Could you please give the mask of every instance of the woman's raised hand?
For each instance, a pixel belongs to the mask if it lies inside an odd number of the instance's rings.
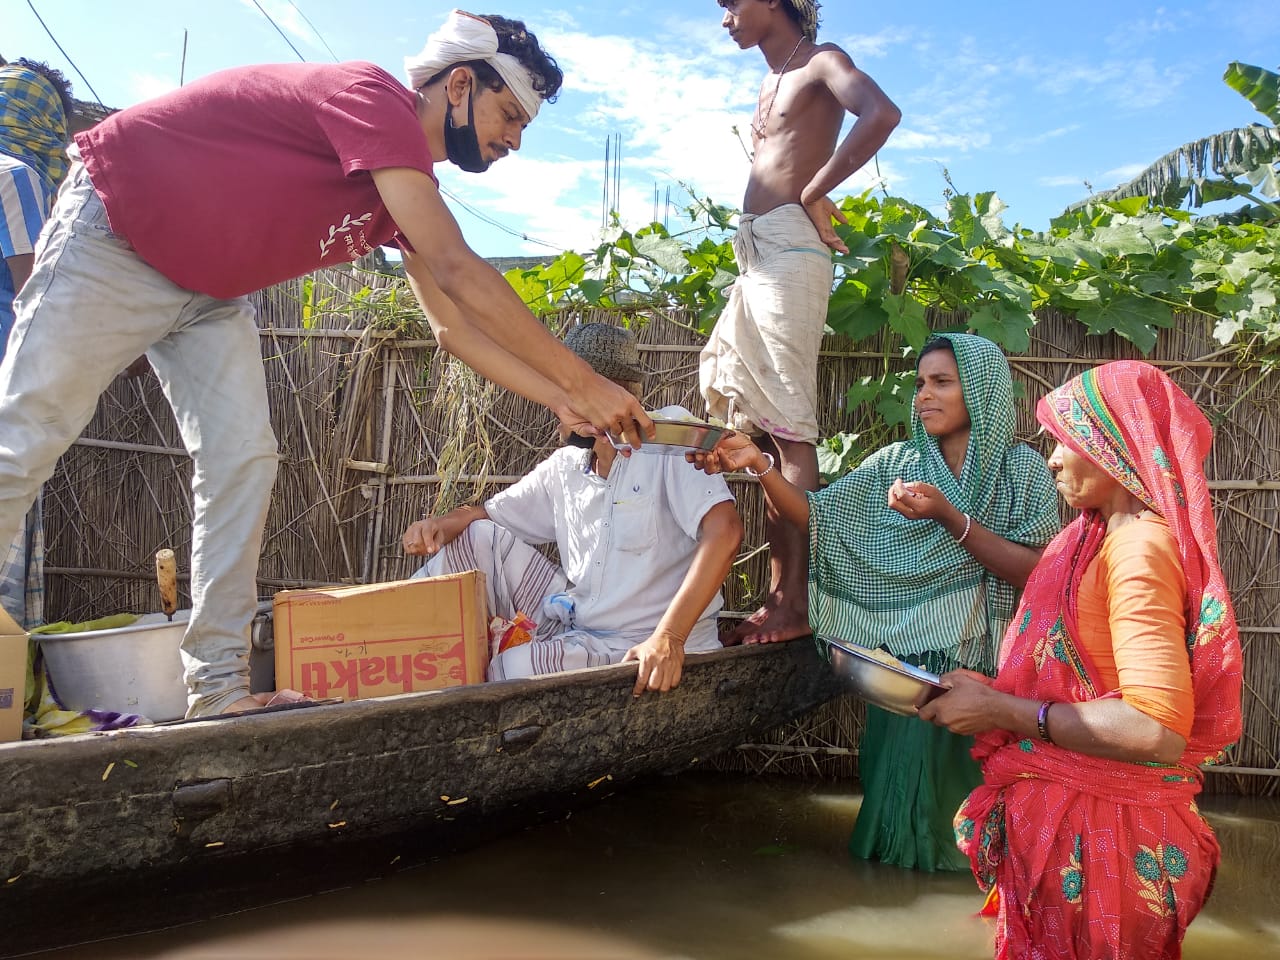
[[[758,472],[762,472],[767,468],[768,462],[762,453],[746,434],[735,431],[728,431],[711,451],[698,451],[686,453],[686,460],[705,472],[712,475],[724,472],[737,472],[749,467]]]

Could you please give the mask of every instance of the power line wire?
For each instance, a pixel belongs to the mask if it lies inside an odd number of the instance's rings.
[[[50,29],[37,11],[32,0],[27,0],[28,5],[35,16],[55,46],[81,79],[92,94],[98,104],[105,106],[101,98],[75,63],[62,47]]]
[[[257,0],[252,0],[254,5],[275,29],[290,48],[298,57],[300,61],[307,62],[305,57],[301,54],[291,41],[287,35],[267,12]],[[32,1],[28,0],[29,4]]]
[[[440,186],[440,192],[469,213],[482,221],[508,234],[528,242],[534,243],[558,251],[562,250],[560,246],[532,237],[527,234],[507,226],[467,204],[446,188]]]
[[[325,48],[333,58],[335,62],[340,62],[339,58],[329,45],[323,36],[320,32],[293,0],[289,0],[290,6],[292,6],[312,30]]]

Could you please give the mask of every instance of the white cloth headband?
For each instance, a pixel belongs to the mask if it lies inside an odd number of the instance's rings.
[[[510,89],[531,120],[537,115],[543,99],[534,88],[532,75],[516,57],[498,52],[498,37],[492,26],[485,20],[460,10],[454,10],[441,28],[430,36],[421,52],[413,57],[406,57],[404,63],[410,88],[416,90],[445,68],[471,60],[481,60],[491,65]]]

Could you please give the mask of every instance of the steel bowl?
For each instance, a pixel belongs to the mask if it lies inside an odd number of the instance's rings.
[[[157,722],[181,719],[187,711],[187,687],[179,649],[191,611],[179,610],[171,622],[161,614],[149,614],[129,626],[78,633],[36,634],[51,680],[65,708],[81,711],[93,709],[140,715]]]
[[[905,663],[888,664],[877,659],[866,649],[831,637],[821,637],[822,641],[827,644],[831,666],[846,688],[868,702],[888,711],[907,716],[916,715],[917,709],[946,691],[939,681],[938,676]]]
[[[645,438],[639,452],[662,455],[682,456],[689,451],[710,451],[728,431],[727,427],[718,426],[703,421],[687,420],[669,420],[654,418],[655,436],[652,440]],[[615,448],[621,450],[630,447],[609,434],[609,440]]]

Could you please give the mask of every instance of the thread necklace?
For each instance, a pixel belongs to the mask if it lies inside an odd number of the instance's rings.
[[[778,96],[782,78],[787,68],[799,49],[804,40],[802,35],[793,49],[780,68],[772,96],[759,125],[753,121],[751,125],[753,131],[759,139],[766,139],[765,130]],[[759,105],[757,104],[756,112],[759,116]]]

